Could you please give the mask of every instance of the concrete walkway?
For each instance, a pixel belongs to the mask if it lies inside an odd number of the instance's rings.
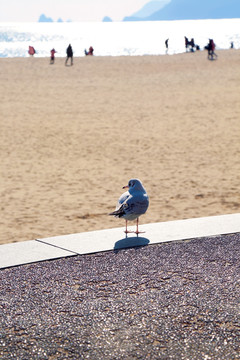
[[[238,360],[240,352],[240,319],[239,310],[240,288],[240,232],[236,233],[239,228],[239,216],[217,218],[189,220],[174,223],[145,225],[146,235],[142,238],[122,239],[122,229],[118,229],[43,240],[49,243],[30,242],[30,247],[37,255],[38,247],[32,248],[33,243],[46,249],[60,251],[58,246],[66,246],[68,250],[60,250],[67,253],[67,257],[6,268],[0,271],[0,329],[0,360],[64,360],[68,359],[113,360],[132,360],[139,359],[160,360]],[[115,237],[109,245],[115,250],[72,256],[78,251],[92,252],[102,244],[105,251],[107,239],[111,239],[111,233]],[[225,234],[203,237],[193,237],[193,232],[200,234],[202,230],[212,233],[217,231]],[[182,231],[182,238],[192,238],[184,241],[170,241],[170,236],[180,238]],[[148,241],[153,245],[118,249],[123,246],[147,245]],[[168,241],[154,244],[154,233],[159,241]],[[66,254],[58,252],[55,256],[62,256]],[[12,256],[17,257],[16,252],[12,250]],[[94,243],[90,245],[93,234]]]
[[[201,237],[234,233],[240,232],[240,214],[231,214],[229,215],[215,216],[157,223],[140,225],[140,230],[146,232],[138,236],[129,234],[127,238],[124,233],[124,228],[118,228],[96,231],[54,237],[1,245],[0,248],[0,268],[4,268],[42,261],[73,256],[80,254],[87,254],[119,249],[123,248],[139,246]],[[135,226],[129,227],[134,230]]]

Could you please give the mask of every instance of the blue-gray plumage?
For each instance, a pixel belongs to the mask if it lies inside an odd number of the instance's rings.
[[[132,179],[128,181],[128,185],[123,187],[124,189],[127,188],[129,190],[122,194],[118,201],[117,205],[116,210],[108,215],[113,215],[120,218],[123,217],[126,221],[126,228],[125,233],[132,232],[127,230],[127,220],[133,220],[137,219],[137,225],[136,234],[140,233],[138,230],[138,220],[139,216],[143,214],[147,211],[149,203],[149,199],[145,189],[139,179]]]

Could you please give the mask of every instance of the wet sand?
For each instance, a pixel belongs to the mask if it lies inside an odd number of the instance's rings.
[[[140,223],[147,223],[240,212],[240,97],[240,50],[218,51],[218,61],[208,61],[206,52],[189,53],[170,56],[116,57],[97,57],[75,58],[73,66],[64,66],[65,59],[57,57],[54,65],[49,65],[49,59],[35,58],[0,59],[1,87],[0,123],[1,127],[0,138],[1,185],[0,200],[1,211],[0,228],[0,244],[58,235],[123,226],[124,220],[109,217],[108,213],[114,209],[118,198],[130,178],[136,177],[141,179],[150,197],[149,211],[140,218]]]

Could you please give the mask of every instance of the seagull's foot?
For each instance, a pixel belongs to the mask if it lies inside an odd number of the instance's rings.
[[[128,231],[125,230],[124,232],[126,235],[130,233],[133,233],[137,235],[137,237],[140,233],[141,234],[145,233],[145,231],[132,231],[126,230]]]
[[[131,233],[135,233],[135,231],[133,231],[125,230],[124,233],[126,234]]]
[[[135,231],[135,233],[138,237],[139,234],[145,233],[145,231],[137,231],[139,230]]]

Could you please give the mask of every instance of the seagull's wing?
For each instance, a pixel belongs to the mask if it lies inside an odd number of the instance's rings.
[[[147,210],[149,203],[148,196],[142,193],[137,195],[133,196],[130,194],[126,195],[124,194],[120,197],[119,201],[119,205],[115,211],[109,214],[110,215],[114,215],[117,217],[123,217],[131,219],[134,219],[139,216],[145,213]]]
[[[131,197],[133,197],[129,194],[128,190],[127,192],[123,193],[119,199],[116,208],[117,209],[108,215],[114,215],[118,217],[121,217],[126,214],[126,210],[128,207],[128,202]]]
[[[148,207],[149,203],[148,197],[146,194],[142,194],[142,193],[137,195],[129,197],[126,202],[127,206],[125,209],[125,213],[129,215],[131,214],[135,214],[140,215],[145,213]]]
[[[116,210],[118,209],[132,197],[128,191],[127,191],[121,195],[118,201],[116,208]]]

